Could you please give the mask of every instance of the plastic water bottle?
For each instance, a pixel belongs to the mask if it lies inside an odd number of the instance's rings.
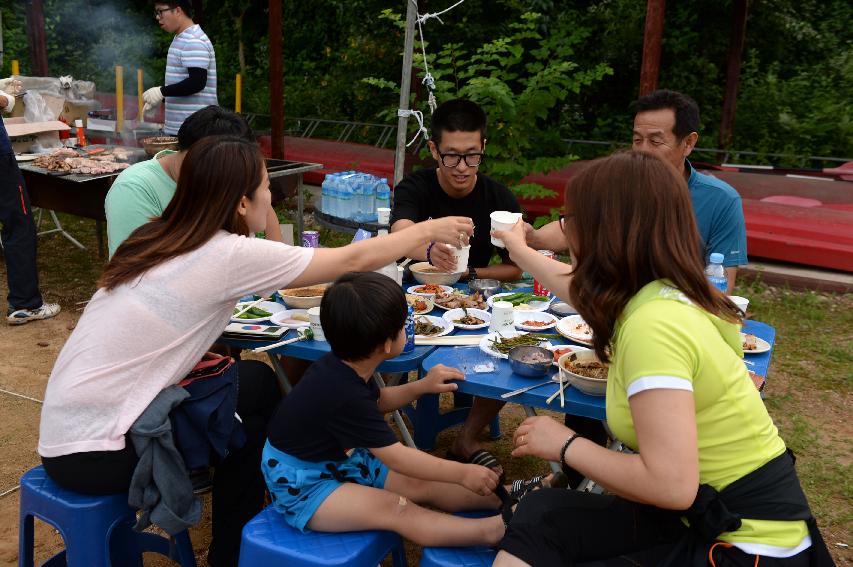
[[[390,199],[391,191],[386,178],[381,178],[376,185],[375,205],[372,210],[375,212],[376,208],[386,208],[390,207]]]
[[[342,177],[341,190],[340,189],[341,211],[340,217],[346,219],[350,219],[352,216],[353,188],[352,184],[353,174],[349,173]]]
[[[726,294],[728,290],[726,273],[723,265],[724,255],[720,253],[712,253],[710,256],[710,262],[705,269],[705,273],[712,285],[718,289],[724,294]]]
[[[329,185],[331,176],[330,174],[326,174],[321,185],[321,199],[320,210],[325,214],[329,214]]]

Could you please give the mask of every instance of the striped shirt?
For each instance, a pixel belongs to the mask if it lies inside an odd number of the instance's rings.
[[[193,67],[207,69],[207,81],[204,89],[192,95],[179,97],[165,97],[165,121],[164,132],[169,135],[176,135],[181,125],[189,115],[207,106],[218,105],[215,51],[212,44],[199,25],[195,24],[175,36],[168,51],[165,80],[165,84],[169,85],[178,83],[189,77],[188,69]]]

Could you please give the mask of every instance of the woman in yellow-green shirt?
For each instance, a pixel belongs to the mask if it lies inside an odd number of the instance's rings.
[[[586,439],[549,417],[530,417],[516,430],[514,456],[532,455],[566,464],[607,488],[607,496],[556,489],[532,491],[518,504],[494,565],[562,565],[629,566],[673,565],[782,566],[832,565],[794,471],[793,462],[743,365],[738,311],[730,301],[706,282],[700,243],[686,183],[671,167],[651,155],[626,151],[592,163],[574,178],[566,193],[565,228],[575,268],[551,261],[526,246],[522,222],[511,231],[494,233],[504,241],[513,261],[575,306],[593,330],[596,355],[610,363],[606,404],[608,425],[635,454],[612,452]]]

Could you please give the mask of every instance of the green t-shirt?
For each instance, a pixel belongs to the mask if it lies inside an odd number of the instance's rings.
[[[638,445],[629,404],[630,396],[645,390],[659,388],[693,391],[696,415],[700,483],[708,484],[720,491],[734,481],[755,470],[785,451],[785,446],[742,362],[743,353],[739,326],[725,321],[697,307],[680,291],[657,280],[645,286],[627,304],[615,330],[613,354],[608,376],[606,407],[608,424],[615,435],[632,449],[637,450]],[[746,519],[738,531],[721,534],[719,539],[733,543],[746,552],[778,557],[787,556],[806,548],[810,542],[805,522],[753,520]]]
[[[105,199],[109,256],[111,258],[119,246],[131,233],[154,217],[160,216],[173,197],[176,189],[176,183],[165,171],[159,162],[159,157],[176,152],[169,150],[165,150],[156,154],[153,159],[136,164],[126,169],[116,178]]]

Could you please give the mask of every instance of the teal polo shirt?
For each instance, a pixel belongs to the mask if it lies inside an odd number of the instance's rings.
[[[711,253],[718,252],[724,254],[724,266],[731,267],[748,264],[745,223],[741,198],[733,187],[723,181],[712,176],[697,172],[687,159],[684,166],[689,173],[688,184],[695,216],[704,247],[704,258],[707,263]]]

